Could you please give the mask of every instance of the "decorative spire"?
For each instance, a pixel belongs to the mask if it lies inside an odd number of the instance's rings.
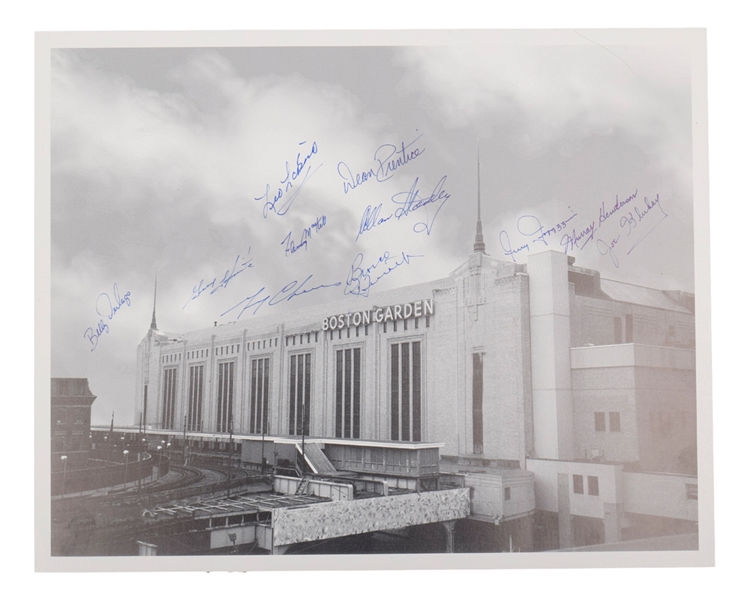
[[[157,281],[157,275],[155,276],[154,293],[154,303],[153,308],[152,321],[150,327],[151,330],[155,330],[157,329],[156,318],[156,303]]]
[[[486,254],[484,241],[483,237],[480,207],[480,148],[477,140],[477,165],[478,187],[478,212],[473,252],[476,253]]]

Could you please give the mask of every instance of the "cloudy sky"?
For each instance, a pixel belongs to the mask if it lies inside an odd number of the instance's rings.
[[[480,151],[482,217],[487,250],[492,257],[525,263],[528,253],[551,249],[575,255],[577,265],[599,270],[602,276],[656,288],[694,291],[692,195],[691,64],[684,48],[659,44],[606,46],[571,32],[565,45],[489,44],[417,47],[142,48],[55,50],[52,59],[52,376],[88,378],[95,396],[94,423],[134,423],[136,348],[150,325],[155,277],[158,273],[157,322],[162,331],[180,333],[238,319],[237,303],[259,292],[258,298],[299,291],[291,300],[257,307],[256,316],[342,298],[352,265],[412,257],[377,282],[375,291],[443,277],[466,260],[472,249],[477,203],[477,157]]]

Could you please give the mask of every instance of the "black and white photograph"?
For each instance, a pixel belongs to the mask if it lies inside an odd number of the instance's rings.
[[[608,566],[708,564],[713,558],[709,410],[709,290],[694,261],[707,255],[707,102],[704,30],[563,30],[536,31],[436,31],[155,34],[37,34],[37,98],[47,149],[39,166],[48,183],[36,209],[45,212],[48,245],[50,378],[36,389],[37,415],[44,414],[43,487],[46,567],[86,571],[100,558],[129,560],[127,569],[150,569],[172,556],[178,569],[265,569],[311,564],[376,568],[380,565],[512,566],[578,566],[602,556]]]

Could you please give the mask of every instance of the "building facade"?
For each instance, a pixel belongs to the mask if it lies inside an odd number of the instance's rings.
[[[658,290],[602,279],[597,272],[576,266],[572,257],[553,251],[528,256],[527,264],[497,260],[485,254],[478,229],[474,251],[461,267],[439,280],[273,316],[245,320],[178,335],[160,332],[154,319],[138,350],[138,409],[146,429],[283,436],[312,436],[317,438],[442,443],[442,459],[457,464],[491,466],[531,472],[535,478],[534,511],[552,514],[559,546],[619,540],[631,525],[626,507],[639,504],[634,496],[643,482],[628,484],[628,472],[659,472],[687,478],[677,485],[696,486],[696,412],[694,295],[683,292]],[[582,535],[586,519],[594,519],[593,533]]]
[[[62,456],[66,456],[67,468],[75,468],[86,464],[88,460],[90,445],[91,406],[96,398],[89,389],[88,379],[82,378],[51,378],[51,435],[52,467],[53,471],[63,470]]]

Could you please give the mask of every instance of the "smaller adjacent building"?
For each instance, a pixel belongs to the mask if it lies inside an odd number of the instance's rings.
[[[52,471],[58,471],[63,469],[63,462],[67,463],[66,469],[84,467],[89,459],[90,440],[91,407],[96,397],[91,393],[87,378],[51,378],[51,437]],[[65,461],[61,460],[65,456]]]

